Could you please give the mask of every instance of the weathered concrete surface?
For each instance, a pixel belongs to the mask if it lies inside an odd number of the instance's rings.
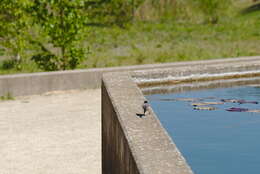
[[[138,169],[127,139],[120,122],[118,119],[116,111],[114,109],[112,102],[109,97],[106,88],[104,84],[102,84],[102,112],[103,110],[102,117],[102,154],[102,174],[140,174]]]
[[[185,83],[171,85],[167,85],[153,86],[149,87],[141,88],[142,92],[144,95],[161,94],[178,93],[180,92],[201,90],[219,88],[229,88],[239,86],[259,86],[260,82],[260,76],[257,77],[229,79],[221,80],[208,81]]]
[[[100,89],[95,90],[74,91],[38,96],[30,96],[17,99],[13,101],[0,101],[0,173],[3,174],[101,174],[101,136]]]
[[[145,70],[140,70],[132,72],[131,75],[140,86],[152,86],[165,83],[166,84],[174,84],[179,83],[183,81],[195,81],[203,79],[209,80],[225,78],[228,78],[249,77],[257,75],[260,75],[260,58],[258,59],[240,59],[237,61],[232,62],[228,61],[222,60],[222,62],[218,61],[219,62],[212,61],[212,64],[208,64],[208,62],[195,65],[189,65],[180,67],[170,68],[157,69]]]
[[[190,81],[197,80],[199,78],[207,80],[213,77],[217,79],[225,79],[226,77],[244,74],[252,76],[260,74],[260,59],[250,60],[241,60],[235,61],[227,61],[223,60],[218,62],[212,60],[209,65],[209,61],[201,64],[196,64],[173,68],[173,67],[161,69],[142,70],[125,73],[108,73],[103,76],[102,91],[102,168],[103,174],[189,174],[193,173],[183,157],[174,143],[169,137],[167,133],[161,125],[156,116],[151,110],[151,115],[141,118],[135,115],[142,112],[142,105],[144,98],[140,90],[135,82],[140,84],[145,83],[152,84],[161,83],[161,80],[179,81],[181,78]]]
[[[103,78],[102,95],[102,170],[103,174],[192,174],[191,170],[175,145],[171,140],[166,132],[152,111],[148,116],[141,118],[135,115],[138,113],[142,113],[142,108],[141,108],[144,98],[140,90],[132,80],[129,74],[120,74],[105,74]]]
[[[15,96],[28,95],[37,94],[41,94],[50,91],[60,90],[83,89],[100,88],[102,75],[103,73],[112,72],[134,71],[139,70],[153,70],[157,71],[164,68],[173,69],[177,67],[191,67],[199,65],[206,65],[229,64],[238,63],[242,64],[245,62],[255,62],[260,60],[260,56],[255,56],[257,57],[252,57],[221,59],[201,61],[182,62],[174,63],[170,63],[147,65],[143,65],[122,67],[108,68],[100,68],[84,70],[65,71],[51,72],[35,73],[29,74],[7,75],[0,76],[0,96],[7,94],[9,92]]]

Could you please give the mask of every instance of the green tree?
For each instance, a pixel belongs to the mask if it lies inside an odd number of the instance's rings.
[[[40,26],[43,32],[47,35],[49,43],[55,48],[59,49],[58,53],[46,48],[43,44],[36,41],[41,48],[42,52],[36,55],[32,58],[42,69],[49,70],[59,70],[74,69],[83,61],[85,57],[84,50],[82,44],[82,40],[85,34],[85,24],[87,20],[87,15],[84,10],[85,4],[85,0],[33,0],[33,5],[31,9],[35,24]]]
[[[16,61],[16,63],[20,62],[23,55],[28,44],[28,42],[27,38],[29,34],[28,33],[28,29],[30,25],[30,17],[26,11],[26,10],[31,4],[30,0],[1,0],[0,3],[0,44],[8,54],[11,54],[14,59],[12,60]]]

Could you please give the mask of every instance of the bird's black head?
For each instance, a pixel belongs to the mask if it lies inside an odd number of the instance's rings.
[[[146,101],[145,99],[144,103],[148,103],[147,99]]]

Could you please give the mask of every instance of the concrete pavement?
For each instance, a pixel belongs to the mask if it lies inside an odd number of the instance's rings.
[[[12,101],[0,101],[0,173],[3,174],[101,174],[101,99],[100,88],[95,90],[73,91],[51,93],[43,95],[30,96],[26,97],[20,97]]]

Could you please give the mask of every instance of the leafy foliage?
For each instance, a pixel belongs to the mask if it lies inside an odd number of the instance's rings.
[[[0,5],[0,45],[3,46],[8,53],[14,56],[14,58],[18,61],[20,61],[21,57],[23,54],[25,49],[28,44],[27,40],[29,27],[30,27],[31,21],[29,16],[26,12],[26,10],[31,4],[30,0],[17,0],[13,1],[5,0],[1,0]]]
[[[0,48],[0,56],[6,55],[5,54],[5,49],[4,48]]]
[[[15,67],[16,65],[16,61],[13,59],[8,59],[4,60],[1,64],[1,68],[5,70],[11,69]]]
[[[63,62],[62,58],[50,53],[46,52],[42,52],[42,53],[34,55],[32,58],[37,64],[41,70],[42,69],[48,71],[52,71],[62,69],[63,63]],[[67,56],[68,60],[68,67],[65,68],[71,69],[75,69],[81,62],[84,57],[84,50],[82,49],[76,49],[70,48],[66,54],[65,56]]]
[[[76,67],[83,59],[85,54],[83,50],[80,46],[81,42],[84,37],[85,29],[85,24],[87,20],[87,16],[84,11],[85,4],[83,0],[35,0],[31,10],[35,23],[40,25],[43,31],[48,37],[50,43],[56,48],[60,48],[60,55],[56,55],[46,48],[42,49],[42,53],[35,56],[33,58],[39,65],[42,69],[49,70],[72,69]],[[46,65],[42,65],[46,62]]]
[[[13,64],[19,64],[21,58],[29,45],[33,45],[34,49],[38,48],[38,52],[33,56],[31,60],[35,61],[41,69],[51,71],[49,70],[74,69],[85,59],[85,53],[83,47],[82,41],[86,36],[86,27],[89,23],[98,21],[99,23],[116,24],[122,27],[128,22],[133,19],[134,13],[134,9],[144,0],[58,0],[15,0],[13,1],[5,0],[0,1],[0,45],[12,55],[16,61],[11,63],[8,61],[3,63],[9,68],[19,67]],[[45,37],[45,41],[37,39]],[[35,30],[37,28],[40,30]]]
[[[45,52],[39,54],[37,54],[32,57],[32,61],[33,59],[39,67],[41,69],[48,71],[52,71],[56,70],[61,69],[61,65],[62,63],[60,59],[56,56],[53,54],[49,54]]]

